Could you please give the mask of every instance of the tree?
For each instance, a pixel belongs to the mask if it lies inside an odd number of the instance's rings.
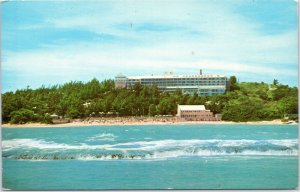
[[[154,104],[151,104],[149,107],[149,116],[155,116],[157,114],[156,107]]]
[[[14,111],[10,114],[11,118],[11,123],[19,123],[21,124],[26,123],[32,121],[36,119],[36,116],[34,112],[30,110],[22,108],[23,109],[17,110],[19,111]]]
[[[228,83],[229,85],[228,84],[229,90],[230,91],[232,91],[240,89],[239,88],[237,84],[237,80],[235,76],[231,76],[229,79]]]
[[[103,92],[112,91],[115,87],[114,81],[112,80],[104,80],[101,84],[102,90]]]
[[[66,116],[73,119],[75,118],[79,118],[80,117],[80,113],[78,109],[73,107],[72,107],[68,109],[66,113]]]
[[[175,115],[177,112],[177,103],[175,99],[171,97],[165,97],[164,99],[163,97],[157,107],[157,110],[158,114],[163,115]]]
[[[298,89],[296,88],[290,88],[289,86],[285,85],[278,85],[276,89],[272,91],[272,95],[273,99],[274,100],[276,101],[281,99],[282,98],[290,96],[298,97]]]
[[[11,112],[18,110],[18,107],[16,105],[16,95],[12,92],[8,92],[2,95],[2,121],[5,122],[9,122],[11,117],[10,116]]]
[[[273,85],[277,86],[279,83],[277,79],[274,79],[273,81]]]
[[[42,116],[40,119],[40,122],[50,124],[54,123],[52,121],[52,120],[51,116],[49,114],[45,114],[43,118]]]
[[[295,97],[291,96],[293,97],[287,96],[289,97],[285,97],[279,100],[278,104],[278,108],[281,113],[281,114],[285,115],[283,114],[298,114],[298,97]]]
[[[237,99],[233,100],[230,100],[225,107],[222,114],[223,114],[222,119],[225,120],[230,120],[238,122],[241,121],[243,122],[248,121],[255,121],[260,120],[261,112],[261,111],[263,104],[262,100],[261,100],[257,98],[253,98],[246,96],[242,96]]]
[[[142,85],[138,82],[134,84],[133,89],[136,93],[137,94],[139,94],[142,89]]]

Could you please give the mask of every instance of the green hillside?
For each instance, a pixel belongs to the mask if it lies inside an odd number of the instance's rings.
[[[50,114],[56,114],[68,118],[84,118],[94,116],[144,116],[167,115],[175,115],[177,111],[177,104],[202,104],[215,113],[223,113],[223,120],[234,121],[247,121],[270,120],[283,118],[284,114],[298,114],[298,88],[280,84],[275,79],[273,84],[245,82],[236,83],[236,77],[231,77],[229,83],[229,89],[224,95],[212,96],[185,95],[179,90],[173,93],[168,93],[162,92],[155,86],[143,86],[136,84],[132,89],[116,89],[112,80],[107,80],[100,82],[94,79],[86,83],[80,82],[72,82],[62,85],[58,85],[50,87],[44,87],[34,90],[28,88],[2,94],[2,121],[14,123],[39,122],[51,122]]]

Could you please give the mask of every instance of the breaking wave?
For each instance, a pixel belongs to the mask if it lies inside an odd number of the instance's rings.
[[[270,140],[168,140],[146,141],[142,141],[122,143],[97,145],[89,145],[85,143],[77,145],[71,145],[63,143],[57,143],[50,141],[31,139],[13,139],[11,140],[6,140],[2,142],[3,148],[2,158],[9,158],[29,160],[67,160],[71,159],[86,160],[101,160],[124,159],[161,159],[181,157],[188,157],[193,156],[197,157],[212,156],[238,156],[242,155],[247,156],[298,156],[298,139]],[[88,139],[95,139],[114,138],[113,134],[101,134]]]
[[[102,133],[104,134],[99,134],[88,138],[87,141],[98,141],[96,140],[105,141],[113,141],[118,137],[114,135],[109,133]]]

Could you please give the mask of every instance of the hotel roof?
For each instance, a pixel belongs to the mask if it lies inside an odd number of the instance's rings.
[[[150,76],[129,76],[128,79],[158,79],[175,78],[206,78],[227,77],[223,75],[152,75]]]
[[[204,105],[178,105],[178,108],[181,110],[206,110]]]

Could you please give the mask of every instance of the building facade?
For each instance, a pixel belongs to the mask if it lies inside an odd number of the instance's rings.
[[[206,110],[204,105],[178,105],[177,114],[176,116],[182,120],[191,121],[218,121],[222,119],[218,116],[216,115],[215,117],[214,115],[210,110]]]
[[[127,77],[121,74],[117,75],[115,78],[115,87],[122,88],[126,87],[128,88],[133,87],[136,83],[140,83],[142,85],[156,85],[160,90],[168,92],[172,92],[180,88],[184,94],[190,94],[197,93],[198,95],[205,96],[217,95],[224,94],[227,88],[228,81],[227,77],[220,75],[202,75],[202,73],[194,75],[176,75],[170,72],[168,72],[159,76],[157,75],[145,76]]]

